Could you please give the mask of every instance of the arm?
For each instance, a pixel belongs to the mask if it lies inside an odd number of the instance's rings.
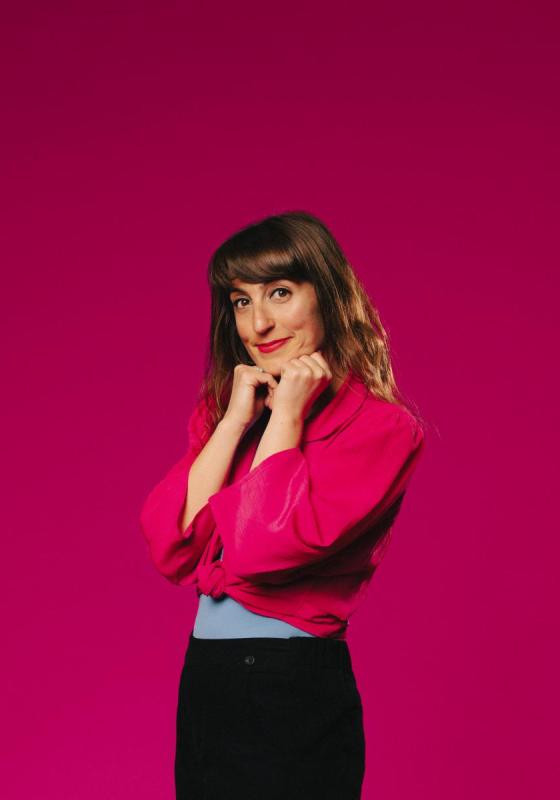
[[[314,565],[343,549],[378,522],[404,492],[423,448],[423,432],[408,412],[386,404],[376,404],[317,450],[313,444],[306,456],[297,445],[271,454],[241,479],[209,497],[208,502],[224,546],[223,569],[248,580],[280,584],[292,580],[308,565]]]
[[[243,431],[223,420],[218,425],[207,443],[203,446],[203,430],[204,408],[200,401],[192,413],[188,423],[188,448],[186,453],[151,491],[143,504],[140,514],[140,525],[147,544],[150,557],[159,572],[172,582],[181,585],[193,583],[195,579],[195,569],[215,528],[215,524],[207,502],[208,496],[222,486],[231,465],[232,458]]]
[[[273,410],[270,418],[258,446],[252,463],[251,470],[255,468],[263,461],[271,455],[284,450],[299,446],[303,430],[303,419],[300,417],[289,416],[283,413],[281,414]]]
[[[188,476],[188,488],[180,525],[185,535],[197,513],[207,504],[209,496],[215,493],[224,485],[232,463],[234,454],[246,429],[225,417],[218,424],[212,435],[191,466]]]

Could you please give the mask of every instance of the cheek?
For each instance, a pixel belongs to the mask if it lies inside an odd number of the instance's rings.
[[[322,324],[320,318],[316,316],[310,316],[308,311],[294,314],[291,317],[290,323],[294,331],[298,331],[309,336],[314,336],[320,334],[322,331]]]

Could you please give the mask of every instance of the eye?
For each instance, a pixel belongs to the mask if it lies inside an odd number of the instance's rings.
[[[291,294],[290,290],[284,287],[277,287],[271,292],[271,297],[276,291],[285,292],[289,295]],[[239,308],[238,303],[249,298],[241,297],[232,301],[233,308]],[[287,295],[282,295],[282,300],[285,296]],[[246,306],[241,306],[244,307]]]

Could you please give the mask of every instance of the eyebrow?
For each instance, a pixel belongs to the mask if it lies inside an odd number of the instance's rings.
[[[292,282],[288,279],[280,278],[276,278],[263,282],[264,289],[271,284],[279,282]],[[227,290],[230,295],[235,292],[239,292],[247,294],[247,290],[236,287],[230,286]]]

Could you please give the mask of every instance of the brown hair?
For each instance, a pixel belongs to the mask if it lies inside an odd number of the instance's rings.
[[[396,385],[391,364],[389,338],[377,311],[339,245],[324,223],[312,214],[302,211],[290,211],[265,218],[241,229],[221,244],[211,257],[208,268],[208,281],[211,292],[211,325],[205,377],[199,391],[199,400],[204,399],[209,410],[208,426],[211,431],[225,414],[231,391],[234,366],[239,363],[254,364],[237,333],[233,307],[228,296],[234,279],[252,283],[264,283],[282,278],[298,282],[308,281],[313,284],[323,316],[325,335],[322,352],[334,375],[343,376],[351,369],[378,398],[406,407],[423,428],[424,423],[415,406],[405,401]]]

